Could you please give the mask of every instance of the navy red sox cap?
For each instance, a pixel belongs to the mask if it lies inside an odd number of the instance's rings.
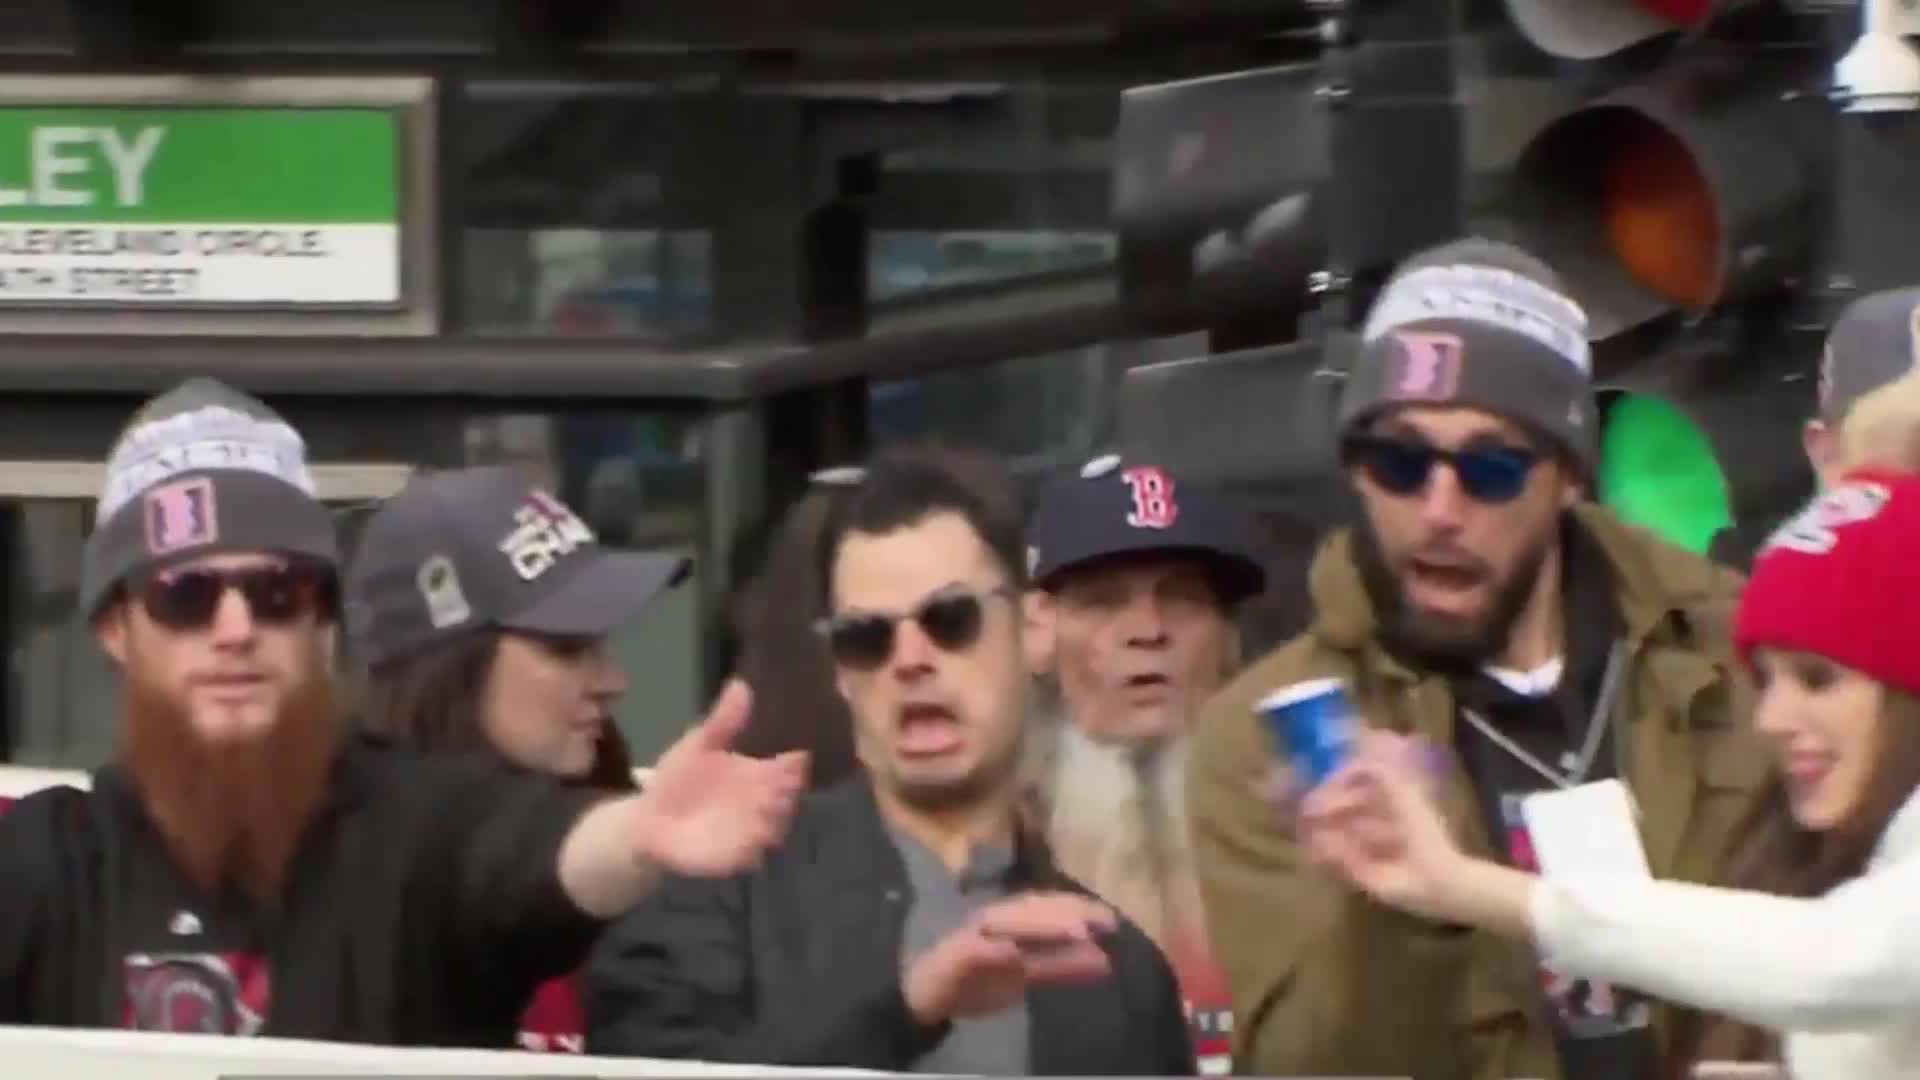
[[[1109,454],[1093,459],[1079,469],[1059,475],[1043,488],[1028,526],[1028,577],[1037,587],[1052,590],[1066,573],[1123,558],[1150,555],[1169,555],[1193,558],[1205,564],[1226,604],[1232,605],[1265,589],[1265,573],[1253,542],[1250,522],[1213,491],[1180,480],[1160,466]]]

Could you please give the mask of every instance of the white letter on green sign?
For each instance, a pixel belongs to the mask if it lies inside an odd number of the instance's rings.
[[[123,207],[140,205],[144,198],[144,175],[167,131],[158,125],[141,128],[130,141],[111,127],[35,126],[30,137],[28,177],[29,188],[0,188],[0,206],[76,207],[93,205],[102,186],[92,175],[94,160],[83,151],[84,144],[97,144],[111,173],[115,203]],[[75,178],[81,187],[63,187],[62,179]]]

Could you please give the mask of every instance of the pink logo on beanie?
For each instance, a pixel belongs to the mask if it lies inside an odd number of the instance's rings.
[[[1396,345],[1394,362],[1389,373],[1389,395],[1396,399],[1448,400],[1457,392],[1464,349],[1462,337],[1452,333],[1405,330],[1394,330],[1390,335]]]
[[[188,548],[213,543],[218,537],[214,486],[209,478],[198,477],[166,484],[151,489],[144,496],[146,546],[149,554],[157,557]]]

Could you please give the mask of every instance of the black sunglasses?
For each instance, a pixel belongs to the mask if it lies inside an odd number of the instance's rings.
[[[967,590],[944,590],[923,601],[915,610],[902,616],[854,611],[820,619],[816,627],[826,638],[835,661],[844,666],[869,671],[883,665],[892,654],[897,624],[904,619],[914,620],[934,645],[949,653],[967,649],[978,640],[984,623],[984,597],[1011,596],[1014,590],[1004,586],[981,593]]]
[[[334,577],[325,569],[301,563],[230,570],[195,568],[159,572],[148,579],[138,592],[143,609],[154,622],[176,632],[204,630],[211,625],[228,590],[239,592],[256,623],[277,627],[291,624],[303,616],[332,607]]]
[[[1361,467],[1378,486],[1395,495],[1412,495],[1424,489],[1436,464],[1445,464],[1453,471],[1463,491],[1474,500],[1493,504],[1513,500],[1524,490],[1529,473],[1542,458],[1537,452],[1526,448],[1504,445],[1471,446],[1458,450],[1445,450],[1417,440],[1371,435],[1350,436],[1341,447],[1344,462]]]

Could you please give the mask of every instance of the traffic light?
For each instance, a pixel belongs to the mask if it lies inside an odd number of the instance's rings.
[[[1801,505],[1813,490],[1813,476],[1800,441],[1802,426],[1816,412],[1816,381],[1812,376],[1821,342],[1818,324],[1783,326],[1772,323],[1749,327],[1744,335],[1723,335],[1655,351],[1600,390],[1601,454],[1593,495],[1623,519],[1646,528],[1680,547],[1742,566],[1775,524]]]
[[[1522,149],[1514,168],[1510,214],[1526,246],[1553,265],[1588,312],[1591,336],[1599,343],[1659,320],[1686,322],[1724,305],[1782,291],[1805,270],[1815,231],[1822,134],[1832,114],[1817,93],[1818,68],[1810,62],[1782,62],[1719,51],[1685,59],[1654,75],[1591,100],[1552,121]]]
[[[1140,365],[1125,371],[1116,394],[1116,424],[1119,444],[1123,452],[1156,461],[1175,471],[1237,494],[1265,508],[1307,518],[1331,518],[1345,490],[1337,459],[1334,427],[1340,386],[1325,340],[1317,339]]]
[[[1309,278],[1322,262],[1327,243],[1316,188],[1328,175],[1327,122],[1323,103],[1316,98],[1317,64],[1294,64],[1192,80],[1135,87],[1123,92],[1116,135],[1112,208],[1120,240],[1118,262],[1121,295],[1132,321],[1143,331],[1164,334],[1214,327],[1252,315],[1288,324],[1310,304]]]
[[[1799,432],[1813,411],[1812,391],[1819,341],[1815,285],[1825,284],[1815,256],[1828,195],[1833,108],[1824,95],[1826,58],[1819,43],[1773,33],[1764,48],[1727,38],[1649,45],[1640,62],[1565,64],[1558,73],[1577,89],[1599,89],[1542,126],[1515,156],[1504,212],[1520,243],[1549,264],[1588,314],[1599,391],[1601,456],[1593,495],[1621,516],[1695,552],[1742,563],[1773,522],[1796,507],[1812,487]],[[1709,0],[1639,5],[1613,0],[1573,5],[1545,0],[1509,0],[1516,23],[1542,50],[1581,61],[1604,57],[1672,28],[1704,27],[1718,11]],[[1607,85],[1625,67],[1635,72],[1627,81]]]

